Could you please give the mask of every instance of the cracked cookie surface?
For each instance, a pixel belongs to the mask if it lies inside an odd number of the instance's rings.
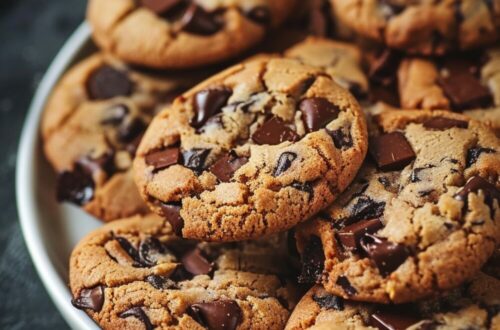
[[[104,329],[222,329],[226,330],[245,329],[282,329],[298,298],[293,279],[295,274],[287,256],[286,233],[251,242],[225,243],[200,243],[184,240],[176,237],[167,221],[155,215],[150,214],[116,221],[102,227],[91,233],[75,247],[70,260],[70,284],[74,306],[85,311]]]
[[[131,167],[134,154],[143,132],[159,107],[169,102],[182,91],[192,86],[203,77],[200,73],[186,72],[180,78],[158,73],[154,74],[135,70],[108,56],[98,52],[83,60],[68,71],[55,88],[45,108],[42,123],[42,134],[45,154],[59,176],[58,181],[57,196],[60,201],[68,201],[83,207],[86,211],[103,220],[108,221],[138,213],[147,213],[147,207],[140,196],[134,182]]]
[[[450,51],[471,49],[490,44],[494,44],[500,37],[500,1],[452,0],[435,1],[427,0],[412,1],[406,0],[330,0],[338,17],[344,25],[352,29],[362,36],[381,42],[391,48],[400,49],[409,53],[427,55],[441,55]]]
[[[472,281],[456,289],[446,292],[442,296],[410,304],[396,305],[384,305],[355,303],[329,293],[320,286],[313,287],[301,300],[293,311],[285,330],[319,330],[334,329],[357,330],[395,329],[408,330],[423,330],[430,329],[441,330],[464,329],[492,330],[500,328],[500,281],[483,273],[479,273]]]
[[[387,303],[402,303],[425,297],[439,291],[457,287],[474,276],[493,253],[500,240],[499,178],[500,168],[500,141],[485,125],[461,115],[443,111],[389,111],[374,117],[378,130],[371,130],[369,157],[351,186],[325,211],[312,221],[300,225],[296,232],[298,248],[303,258],[302,281],[322,283],[329,292],[353,300]]]
[[[134,165],[135,177],[142,195],[155,213],[166,216],[182,237],[216,241],[229,241],[256,238],[288,229],[311,216],[329,204],[349,184],[361,164],[367,149],[366,124],[361,110],[352,95],[335,83],[332,77],[321,69],[305,65],[294,59],[272,58],[262,58],[237,65],[213,77],[176,99],[172,105],[154,119],[140,145]]]
[[[89,0],[87,18],[93,30],[94,40],[104,49],[127,62],[146,66],[162,68],[189,68],[219,62],[240,54],[263,39],[268,28],[278,26],[286,17],[293,6],[294,0],[234,0],[228,1],[222,0]]]

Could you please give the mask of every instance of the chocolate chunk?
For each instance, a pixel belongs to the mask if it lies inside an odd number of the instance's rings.
[[[193,275],[184,268],[184,266],[180,265],[178,267],[177,266],[170,276],[170,279],[175,282],[181,282],[187,280],[189,280],[193,278]]]
[[[392,132],[375,137],[371,139],[369,149],[371,155],[380,170],[385,171],[401,170],[407,165],[411,163],[416,157],[412,147],[403,134],[399,132]]]
[[[339,107],[333,104],[325,98],[318,97],[314,97],[305,99],[300,102],[299,107],[302,113],[302,120],[308,132],[316,131],[324,127],[333,120],[337,118],[340,111]]]
[[[241,167],[248,162],[248,158],[244,157],[239,157],[234,151],[230,151],[230,152],[224,155],[210,167],[210,171],[222,182],[229,182],[236,171]]]
[[[314,194],[314,190],[313,185],[311,182],[306,182],[302,183],[295,181],[293,182],[292,182],[291,186],[296,189],[307,193],[309,194],[309,200],[313,198]]]
[[[93,71],[88,78],[86,85],[89,98],[96,100],[108,99],[119,96],[127,96],[131,94],[133,86],[132,82],[129,80],[128,76],[125,72],[117,70],[110,66],[104,65]]]
[[[485,148],[478,146],[476,147],[470,148],[467,153],[466,160],[466,166],[467,168],[471,166],[475,163],[476,163],[481,154],[484,153],[491,154],[497,152],[493,149],[489,148]]]
[[[361,238],[367,233],[374,233],[383,227],[382,222],[378,219],[372,219],[368,220],[364,220],[345,227],[338,232],[338,238],[345,250],[350,251],[354,251],[358,249],[358,245]]]
[[[194,320],[210,330],[235,330],[239,324],[243,319],[243,314],[236,301],[230,300],[218,300],[218,301],[198,303],[189,306],[186,313],[194,319]]]
[[[300,82],[300,84],[298,88],[298,94],[301,95],[305,94],[309,89],[315,82],[316,81],[316,77],[312,76],[314,77],[310,77],[306,78]]]
[[[276,177],[282,174],[286,171],[291,167],[293,161],[297,158],[297,154],[290,152],[285,152],[280,155],[280,156],[278,160],[276,168],[274,169],[273,176]]]
[[[473,75],[469,72],[464,71],[452,73],[446,76],[441,75],[438,79],[438,83],[442,87],[445,94],[450,100],[454,110],[463,110],[467,109],[487,107],[492,104],[492,97],[488,88],[482,85],[480,81]]]
[[[140,0],[141,4],[154,12],[159,15],[160,15],[164,14],[178,6],[184,2],[184,0]]]
[[[194,275],[198,275],[207,274],[211,273],[214,267],[214,264],[208,261],[199,248],[195,248],[182,256],[181,261],[185,269],[190,273]]]
[[[312,298],[320,307],[329,310],[337,310],[341,311],[344,310],[344,300],[341,298],[328,293],[326,293],[321,296],[315,294]]]
[[[126,238],[122,237],[116,237],[115,239],[126,253],[134,260],[134,262],[133,266],[136,267],[140,267],[144,266],[140,257],[138,251]]]
[[[329,2],[324,0],[310,0],[310,5],[308,21],[308,32],[312,35],[320,37],[326,37],[331,35],[332,29],[332,23],[330,17],[330,9]]]
[[[117,133],[117,137],[120,142],[124,143],[128,143],[134,140],[138,136],[142,134],[145,130],[147,126],[141,119],[137,118],[129,118],[122,121],[118,128]]]
[[[325,258],[323,250],[323,246],[320,238],[316,236],[312,236],[305,246],[302,255],[302,270],[300,275],[298,279],[299,283],[314,283],[319,281],[322,275],[324,267]]]
[[[149,237],[141,241],[138,251],[140,260],[143,265],[150,267],[154,266],[158,263],[159,257],[171,252],[156,238],[152,237]]]
[[[181,29],[186,32],[201,35],[210,35],[214,34],[220,30],[222,26],[219,21],[216,15],[212,13],[207,12],[201,7],[195,4],[191,4],[186,11],[181,19]]]
[[[286,125],[284,121],[283,121],[277,117],[272,117],[258,128],[252,135],[252,139],[256,144],[261,145],[276,145],[281,143],[285,141],[289,141],[293,142],[297,141],[299,137],[296,132]]]
[[[106,125],[117,125],[121,123],[129,113],[129,109],[126,105],[122,104],[117,104],[105,109],[101,122],[101,124]]]
[[[358,221],[368,219],[378,218],[382,216],[385,208],[385,202],[376,202],[368,196],[361,196],[352,207],[351,215],[349,217],[341,219],[340,222],[344,225],[350,225]]]
[[[182,230],[184,226],[184,222],[180,214],[181,205],[176,203],[163,203],[163,201],[160,205],[163,215],[171,225],[173,230],[176,235],[182,237]]]
[[[399,64],[402,58],[402,54],[395,50],[387,48],[379,55],[371,65],[369,71],[369,76],[371,80],[384,86],[388,86],[396,80],[396,72],[399,66]]]
[[[141,307],[133,307],[119,314],[120,319],[121,318],[134,317],[141,321],[145,327],[146,330],[153,330],[154,328],[149,318]]]
[[[113,173],[115,169],[114,162],[114,151],[109,151],[96,158],[84,157],[80,159],[76,162],[75,167],[81,167],[87,174],[91,175],[97,172],[102,172],[106,173],[109,177]]]
[[[90,309],[98,313],[102,308],[104,301],[105,296],[104,295],[104,286],[99,285],[95,287],[90,289],[82,289],[78,297],[71,300],[73,306],[79,309]]]
[[[198,128],[202,127],[207,121],[211,117],[220,112],[227,102],[232,93],[232,91],[226,87],[213,87],[215,88],[206,89],[199,92],[195,94],[193,107],[194,107],[195,114],[190,123],[192,127]]]
[[[440,130],[444,130],[456,127],[459,128],[468,128],[468,122],[466,121],[459,120],[441,117],[434,117],[430,119],[429,119],[423,123],[423,126],[428,129]]]
[[[374,261],[382,275],[386,276],[398,268],[407,258],[410,254],[408,248],[401,244],[391,242],[386,239],[370,234],[365,234],[360,241],[360,245],[367,255]]]
[[[341,275],[341,276],[338,277],[336,283],[337,285],[341,286],[345,293],[350,296],[353,296],[357,294],[357,290],[353,287],[347,277]]]
[[[414,168],[411,173],[410,176],[410,180],[412,183],[419,182],[421,181],[420,174],[423,171],[427,169],[433,168],[436,166],[429,164],[423,167]]]
[[[266,25],[270,24],[271,20],[271,16],[269,8],[264,6],[256,6],[246,13],[246,16],[253,21],[257,23],[262,25]]]
[[[489,205],[491,209],[495,198],[500,204],[500,191],[496,187],[496,186],[479,176],[475,176],[468,180],[465,186],[455,195],[455,199],[461,200],[462,201],[467,202],[467,198],[469,193],[477,193],[480,189],[485,196],[485,203]]]
[[[80,166],[75,166],[74,171],[65,171],[59,174],[57,181],[56,195],[58,202],[67,201],[80,206],[85,205],[93,199],[95,185],[91,174],[86,171]]]
[[[175,290],[179,289],[179,286],[171,279],[167,277],[156,275],[150,275],[145,278],[145,281],[149,283],[155,288],[159,290]]]
[[[220,113],[209,118],[203,126],[196,130],[198,134],[206,133],[210,128],[225,128],[223,119],[223,115],[224,114]]]
[[[210,152],[210,149],[192,149],[184,152],[183,151],[184,166],[190,169],[199,174],[204,170],[205,166],[205,162]]]
[[[165,149],[157,151],[153,151],[145,156],[145,161],[148,166],[153,166],[155,171],[163,169],[175,164],[178,164],[180,156],[179,149],[178,147],[170,147]]]
[[[350,132],[349,128],[339,128],[341,129],[333,130],[334,131],[327,130],[328,133],[331,137],[333,141],[336,148],[338,149],[349,148],[353,146],[353,141]]]
[[[370,325],[382,330],[405,330],[411,326],[421,321],[421,319],[412,311],[410,306],[402,305],[404,306],[396,306],[384,307],[374,312],[370,317]],[[417,329],[426,329],[420,327]]]

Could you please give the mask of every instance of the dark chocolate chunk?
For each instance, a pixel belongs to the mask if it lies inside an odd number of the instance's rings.
[[[271,16],[269,8],[264,6],[256,6],[246,13],[246,16],[253,21],[257,23],[262,25],[266,25],[270,24],[271,20]]]
[[[76,165],[73,171],[65,171],[59,174],[57,181],[56,195],[58,202],[67,201],[80,206],[85,205],[93,199],[95,185],[91,174],[86,171],[80,166]]]
[[[338,231],[338,239],[346,251],[354,251],[358,249],[359,242],[361,238],[367,233],[374,233],[383,227],[383,225],[379,219],[371,219],[357,222],[351,225],[345,227]]]
[[[141,321],[145,327],[146,330],[153,330],[154,328],[149,318],[141,307],[133,307],[119,314],[120,319],[121,318],[134,317]]]
[[[101,124],[106,125],[117,125],[121,123],[129,113],[129,109],[126,105],[122,104],[117,104],[105,109],[101,122]]]
[[[104,301],[105,296],[104,295],[104,286],[99,285],[95,287],[88,289],[82,289],[78,297],[74,298],[71,302],[73,306],[79,309],[90,309],[98,313],[102,308]]]
[[[350,296],[353,296],[357,294],[357,290],[353,287],[347,277],[341,275],[341,276],[338,277],[336,283],[337,285],[341,286],[345,293]]]
[[[218,300],[218,301],[198,303],[189,306],[186,313],[194,319],[194,320],[210,330],[235,330],[239,324],[243,319],[243,314],[236,301],[230,300]]]
[[[317,295],[313,295],[312,299],[322,308],[329,310],[337,310],[341,311],[344,310],[344,300],[341,298],[328,293],[326,293],[321,296]]]
[[[224,128],[223,114],[219,113],[209,118],[203,126],[196,130],[198,134],[205,133],[209,130],[208,129],[213,127],[220,128]]]
[[[170,279],[175,282],[181,282],[187,280],[189,280],[193,278],[193,275],[186,270],[182,265],[177,266],[170,276]]]
[[[160,204],[163,216],[165,217],[172,227],[175,234],[182,237],[182,230],[184,226],[184,222],[180,214],[181,205],[176,203],[165,203],[161,202]]]
[[[291,186],[296,189],[307,193],[309,194],[309,200],[313,198],[314,194],[314,190],[313,185],[311,182],[306,182],[302,183],[295,181],[293,182],[292,182]]]
[[[429,164],[423,167],[414,168],[411,173],[410,176],[410,181],[413,183],[422,181],[421,180],[421,178],[419,176],[421,172],[427,169],[433,168],[436,166]]]
[[[210,13],[206,11],[201,7],[193,3],[188,8],[181,19],[181,29],[186,32],[201,35],[210,35],[214,34],[220,30],[222,26],[218,18],[214,13]]]
[[[145,161],[148,166],[153,166],[155,171],[157,171],[179,163],[180,153],[179,147],[170,147],[165,149],[157,151],[153,151],[145,156]]]
[[[400,170],[413,161],[416,157],[412,147],[403,134],[399,132],[392,132],[375,137],[371,139],[369,148],[370,154],[376,163],[379,169],[385,171]]]
[[[122,123],[118,126],[117,133],[117,137],[119,141],[123,143],[127,143],[131,142],[138,136],[142,134],[145,130],[147,126],[141,119],[137,118],[128,118],[120,122]]]
[[[128,76],[125,72],[117,70],[111,66],[105,65],[95,69],[89,76],[86,85],[88,94],[90,99],[98,99],[96,100],[108,99],[119,96],[127,96],[131,94],[133,86],[132,82],[129,80]]]
[[[423,320],[417,316],[415,312],[413,312],[410,306],[403,305],[401,306],[393,306],[383,307],[373,313],[370,317],[370,325],[382,330],[405,330],[411,326]],[[420,329],[426,329],[418,327]]]
[[[320,238],[316,236],[312,236],[307,243],[304,248],[302,255],[302,269],[298,279],[299,283],[315,283],[319,281],[322,275],[324,267],[325,258],[323,250],[323,246]]]
[[[369,72],[369,76],[371,80],[384,86],[388,86],[396,80],[396,72],[399,66],[399,62],[401,61],[402,57],[401,53],[395,50],[387,48],[377,57],[375,61],[371,64]]]
[[[500,204],[500,191],[496,187],[496,186],[479,176],[475,176],[468,180],[465,186],[455,195],[455,199],[461,200],[462,201],[467,202],[467,198],[469,193],[476,193],[481,189],[485,197],[485,203],[489,205],[492,209],[493,200],[496,199]]]
[[[284,121],[283,121],[277,117],[272,117],[258,128],[252,135],[252,139],[256,144],[261,145],[276,145],[281,143],[285,141],[289,141],[293,142],[298,140],[300,138],[295,131],[286,125]]]
[[[115,237],[116,240],[122,248],[134,261],[133,267],[144,267],[145,265],[143,264],[138,251],[126,238],[122,237]]]
[[[441,117],[434,117],[430,119],[429,119],[423,123],[423,126],[428,129],[440,130],[444,130],[456,127],[459,128],[467,128],[468,126],[468,122],[466,121],[459,120]]]
[[[140,260],[142,264],[146,266],[151,267],[156,265],[160,256],[164,255],[171,252],[156,238],[152,237],[149,237],[141,241],[138,251]]]
[[[285,152],[280,155],[280,156],[278,160],[276,168],[274,169],[273,176],[276,177],[282,174],[286,171],[291,167],[293,161],[297,158],[297,154],[290,152]]]
[[[343,225],[350,225],[358,221],[368,219],[372,219],[381,217],[384,211],[385,207],[385,202],[377,202],[367,196],[361,196],[352,207],[351,215],[348,217],[340,220]]]
[[[450,100],[454,110],[463,110],[467,109],[487,107],[492,104],[492,97],[488,88],[482,85],[480,81],[472,74],[469,72],[464,71],[451,73],[447,76],[441,75],[438,79],[438,84],[442,87],[445,94]]]
[[[232,91],[226,87],[213,87],[215,88],[206,89],[199,92],[195,94],[193,107],[194,107],[195,114],[190,123],[192,127],[198,128],[202,127],[206,123],[208,119],[220,112],[227,102],[232,93]]]
[[[199,248],[195,248],[182,256],[181,261],[185,269],[190,273],[194,275],[198,275],[207,274],[211,273],[214,267],[213,263],[207,260],[203,253]]]
[[[349,128],[340,128],[340,129],[329,131],[331,130],[327,130],[328,133],[331,137],[333,141],[336,148],[338,149],[349,148],[353,146],[353,141],[350,132]]]
[[[477,147],[470,148],[467,153],[466,160],[466,166],[467,168],[471,166],[475,163],[476,163],[481,154],[485,153],[489,154],[497,152],[494,149],[477,146]]]
[[[183,152],[183,158],[185,167],[189,168],[198,174],[200,174],[205,168],[205,163],[206,159],[210,153],[210,149],[192,149]]]
[[[184,2],[184,0],[140,0],[141,4],[154,12],[159,15],[162,15],[173,9],[178,6]]]
[[[401,244],[391,242],[386,239],[370,234],[365,234],[360,241],[360,245],[367,255],[374,261],[382,275],[386,276],[398,268],[407,258],[410,254],[408,248]]]
[[[150,275],[145,278],[145,281],[149,283],[155,288],[159,290],[175,290],[179,289],[179,286],[171,279],[167,277],[156,275]]]
[[[337,118],[340,111],[339,107],[333,104],[325,98],[318,97],[314,97],[305,99],[300,102],[299,107],[302,113],[302,120],[308,132],[316,131],[326,126],[328,123]]]
[[[230,151],[230,152],[224,155],[210,167],[210,171],[222,182],[229,182],[236,171],[241,167],[248,162],[248,158],[244,157],[239,157],[234,151]]]

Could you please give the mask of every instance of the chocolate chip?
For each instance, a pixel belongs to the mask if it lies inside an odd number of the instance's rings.
[[[396,72],[399,66],[399,64],[402,58],[402,54],[395,50],[386,48],[383,52],[381,52],[378,56],[373,62],[370,67],[369,72],[369,76],[371,80],[384,86],[388,86],[396,80]]]
[[[305,182],[303,183],[295,181],[293,182],[292,182],[291,186],[296,189],[307,193],[309,194],[309,200],[313,198],[314,194],[314,190],[313,185],[311,182]]]
[[[466,160],[466,166],[467,168],[471,166],[475,163],[476,163],[481,154],[484,153],[491,154],[497,152],[493,149],[489,148],[485,148],[477,146],[477,147],[470,148],[467,153]]]
[[[298,140],[299,138],[296,132],[286,125],[284,121],[283,121],[277,117],[272,117],[258,128],[252,135],[252,139],[256,144],[261,145],[276,145],[281,143],[285,141],[289,141],[293,142]]]
[[[307,243],[304,248],[302,255],[302,270],[300,275],[298,279],[299,283],[314,283],[319,281],[322,275],[324,267],[325,258],[323,250],[323,246],[320,238],[316,236],[312,236]]]
[[[246,16],[253,21],[259,24],[264,25],[268,25],[271,21],[271,16],[269,8],[268,8],[264,6],[256,6],[246,13]]]
[[[222,182],[229,182],[236,171],[241,167],[248,162],[248,158],[244,157],[239,157],[234,151],[230,151],[230,152],[224,155],[210,167],[210,171]]]
[[[182,256],[181,261],[185,269],[190,273],[194,275],[199,275],[208,274],[214,269],[214,264],[208,261],[199,248],[195,248]]]
[[[462,201],[467,202],[467,198],[469,193],[477,193],[480,189],[485,196],[485,203],[489,205],[491,209],[495,198],[500,204],[500,191],[496,187],[496,186],[490,183],[486,180],[479,176],[475,176],[468,180],[464,187],[455,195],[455,199],[461,200]]]
[[[338,149],[349,148],[353,146],[353,141],[350,132],[349,128],[339,128],[341,129],[333,130],[334,131],[327,130],[327,132],[331,137],[333,141],[336,148]]]
[[[141,119],[137,118],[132,118],[128,117],[128,118],[122,121],[118,128],[117,133],[117,137],[120,142],[124,143],[128,143],[134,140],[138,136],[142,134],[145,130],[147,126]]]
[[[171,225],[174,232],[178,236],[182,237],[182,230],[184,226],[184,222],[180,214],[181,205],[176,203],[163,203],[163,201],[160,205],[163,215]]]
[[[96,100],[108,99],[119,96],[127,96],[131,94],[133,86],[132,82],[129,79],[127,74],[112,67],[107,65],[103,65],[92,72],[88,78],[86,85],[88,94],[90,99],[98,99]]]
[[[419,182],[421,181],[420,174],[423,171],[427,169],[433,168],[436,166],[429,164],[425,165],[427,166],[422,167],[414,168],[411,173],[410,176],[410,180],[412,183]]]
[[[367,255],[374,261],[382,275],[386,276],[398,268],[407,258],[410,254],[408,249],[404,245],[391,242],[386,239],[370,234],[365,234],[360,241],[360,245]]]
[[[340,311],[344,310],[344,300],[341,298],[328,293],[324,293],[324,294],[320,296],[315,294],[312,297],[313,301],[314,301],[322,308],[329,310],[336,310]]]
[[[119,314],[120,319],[121,318],[134,317],[141,321],[145,327],[146,330],[153,330],[154,328],[149,318],[141,307],[133,307]]]
[[[226,87],[213,87],[215,88],[206,89],[199,92],[194,95],[194,102],[193,106],[194,108],[195,114],[190,123],[192,127],[198,128],[202,127],[207,121],[211,117],[218,113],[226,104],[228,100],[232,93],[232,91]]]
[[[104,286],[100,285],[90,289],[82,289],[78,297],[71,300],[73,306],[79,309],[91,309],[96,312],[99,312],[102,308],[104,301]]]
[[[401,132],[392,132],[375,137],[371,139],[369,149],[371,155],[380,170],[385,171],[401,170],[407,165],[411,163],[416,157],[412,147],[405,137]]]
[[[150,267],[154,266],[158,263],[159,257],[171,252],[155,237],[149,237],[141,241],[138,251],[140,260],[143,265]]]
[[[184,2],[184,0],[140,0],[141,4],[145,7],[151,10],[157,14],[160,15],[164,14],[178,6]]]
[[[330,17],[330,9],[329,2],[324,0],[312,0],[310,3],[309,15],[308,20],[308,32],[313,35],[321,37],[326,37],[331,35],[332,29],[332,23]]]
[[[224,114],[220,113],[209,118],[203,126],[196,130],[198,134],[206,133],[209,129],[210,128],[225,128],[223,119],[223,115]]]
[[[121,123],[124,119],[129,113],[129,109],[126,105],[122,104],[116,104],[104,110],[104,113],[101,122],[101,124],[106,125],[113,125],[115,126]]]
[[[364,220],[345,227],[338,231],[337,235],[340,242],[346,251],[357,251],[360,239],[367,233],[374,233],[383,227],[383,225],[379,219],[371,219],[369,220]]]
[[[285,152],[280,155],[280,156],[278,160],[276,168],[274,169],[273,176],[276,177],[282,174],[286,171],[291,167],[293,161],[297,158],[297,154],[296,154],[292,152]]]
[[[210,152],[210,149],[192,149],[183,152],[184,166],[190,169],[199,174],[204,170],[205,166],[205,162]]]
[[[123,237],[115,237],[116,240],[124,251],[134,260],[134,262],[133,266],[136,267],[141,267],[145,266],[142,262],[141,258],[140,258],[138,250],[125,238]]]
[[[198,303],[189,306],[186,313],[194,319],[194,320],[210,330],[235,330],[240,322],[241,323],[243,319],[243,314],[236,301],[230,300],[218,300],[218,301]]]
[[[344,225],[350,225],[356,222],[361,220],[378,218],[382,216],[385,208],[385,202],[377,202],[367,196],[360,196],[352,208],[351,215],[348,217],[341,219],[340,222]]]
[[[186,270],[182,265],[177,266],[170,276],[170,279],[175,282],[181,282],[187,280],[191,280],[193,277],[193,275]]]
[[[167,277],[156,275],[150,275],[145,278],[145,281],[149,283],[155,288],[159,290],[175,290],[179,289],[179,286],[171,279]]]
[[[353,287],[347,277],[341,275],[341,276],[338,277],[336,283],[337,285],[341,286],[345,293],[349,296],[353,296],[357,294],[357,290]]]
[[[456,127],[459,128],[468,128],[468,122],[466,121],[458,120],[449,118],[439,117],[434,117],[430,119],[429,119],[423,123],[423,126],[428,129],[440,130],[444,130]]]
[[[85,205],[93,199],[95,185],[91,174],[86,171],[80,166],[76,166],[73,171],[65,171],[59,174],[57,180],[56,197],[59,202],[66,201],[73,203],[80,206]]]
[[[402,306],[396,306],[384,307],[376,311],[370,315],[370,325],[382,330],[405,330],[422,320],[412,312],[410,307],[404,305]],[[425,329],[420,327],[417,329]]]
[[[186,11],[181,19],[181,29],[187,32],[200,35],[212,35],[220,30],[222,26],[219,21],[216,15],[212,13],[209,13],[199,6],[195,4],[191,4]]]
[[[157,151],[153,151],[145,156],[145,161],[148,166],[153,166],[155,171],[157,171],[179,163],[180,153],[178,147],[170,147],[165,149]]]
[[[308,132],[316,131],[324,127],[333,120],[337,118],[340,111],[339,107],[333,104],[325,98],[318,97],[314,97],[305,99],[300,102],[299,107],[302,113],[302,120]]]
[[[480,81],[473,75],[469,72],[464,71],[460,72],[455,72],[445,76],[441,75],[438,79],[438,83],[442,88],[445,94],[450,99],[453,110],[462,110],[467,109],[487,107],[492,104],[492,97],[489,89],[482,85]]]

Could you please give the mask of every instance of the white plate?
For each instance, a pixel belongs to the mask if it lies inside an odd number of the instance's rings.
[[[29,252],[40,277],[53,301],[69,325],[74,329],[98,329],[97,325],[82,311],[75,309],[71,304],[71,297],[68,285],[68,261],[72,249],[83,236],[100,225],[99,221],[88,215],[78,208],[65,204],[58,204],[55,199],[55,174],[43,156],[40,133],[39,129],[41,116],[44,106],[51,91],[63,73],[77,60],[95,50],[90,38],[90,29],[84,22],[73,34],[65,44],[53,61],[40,84],[31,105],[22,133],[18,154],[16,174],[16,184],[17,204],[22,230]]]

